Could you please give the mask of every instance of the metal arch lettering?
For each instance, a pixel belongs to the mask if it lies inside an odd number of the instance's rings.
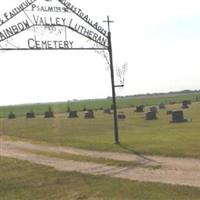
[[[94,35],[96,38],[95,40],[91,35],[92,33],[88,30],[83,27],[82,28],[81,30],[80,30],[75,27],[68,26],[62,25],[46,25],[48,26],[43,25],[39,25],[35,24],[31,25],[27,22],[29,21],[24,21],[24,22],[17,24],[20,25],[24,25],[20,27],[16,26],[18,25],[11,26],[9,32],[11,34],[6,33],[6,32],[4,29],[3,32],[0,32],[0,42],[2,42],[10,38],[15,36],[16,35],[21,33],[33,27],[41,26],[44,27],[56,27],[56,26],[69,28],[71,30],[77,33],[78,34],[83,36],[90,40],[91,40],[96,43],[104,47],[104,48],[108,48],[107,44],[106,46],[107,41],[103,39],[99,36],[100,37],[97,37]],[[8,30],[7,28],[6,30]]]
[[[61,26],[69,29],[78,34],[83,36],[99,45],[101,45],[101,47],[93,48],[75,48],[78,49],[89,49],[96,50],[94,49],[101,50],[107,50],[108,48],[108,38],[101,32],[97,29],[90,22],[89,25],[91,26],[103,36],[101,36],[94,32],[77,23],[73,24],[73,17],[68,25],[48,24],[42,26],[44,27],[48,27],[52,26],[53,27],[57,26]],[[29,29],[33,27],[39,26],[36,22],[34,23],[33,24],[31,20],[24,20],[5,29],[1,31],[0,32],[0,42],[2,42],[16,35]],[[23,11],[31,5],[37,1],[38,0],[26,0],[17,7],[11,11],[15,12],[14,14],[9,16],[8,14],[4,13],[4,17],[5,19],[0,18],[0,23],[1,21],[0,27],[7,22]],[[0,48],[0,50],[9,50],[12,48]],[[50,2],[53,0],[46,0],[44,1]],[[21,49],[26,49],[24,48],[18,48]],[[32,25],[28,23],[30,23],[31,21]],[[64,5],[64,7],[68,8]],[[57,1],[60,2],[60,0]],[[19,8],[21,9],[16,9]],[[12,12],[7,12],[10,13]]]
[[[25,1],[18,6],[13,9],[12,10],[12,11],[7,12],[3,14],[3,15],[0,19],[0,27],[4,24],[6,23],[13,18],[23,11],[35,2],[38,0],[27,0]]]
[[[60,3],[70,10],[81,19],[91,26],[92,27],[101,34],[108,38],[107,31],[100,26],[98,26],[98,22],[95,22],[95,23],[91,20],[87,14],[85,15],[82,11],[82,10],[76,7],[69,2],[65,0],[58,0]]]

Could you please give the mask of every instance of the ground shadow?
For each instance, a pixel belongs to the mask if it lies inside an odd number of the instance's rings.
[[[129,147],[125,146],[125,145],[120,143],[119,145],[118,143],[118,146],[127,152],[133,154],[137,155],[138,157],[146,161],[153,162],[158,164],[162,164],[157,161],[151,158],[148,157],[150,156],[147,156]]]

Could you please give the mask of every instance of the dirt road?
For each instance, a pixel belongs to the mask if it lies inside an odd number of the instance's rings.
[[[95,175],[106,175],[112,177],[139,181],[146,182],[156,182],[179,185],[184,185],[191,186],[200,187],[200,160],[194,159],[184,158],[176,158],[153,156],[143,156],[139,155],[122,153],[102,152],[85,150],[76,148],[51,146],[49,145],[33,144],[28,142],[16,141],[11,141],[0,139],[0,156],[10,157],[22,160],[30,161],[30,162],[44,165],[53,167],[58,170],[66,171],[70,172],[72,171]],[[87,157],[108,159],[126,161],[132,161],[140,163],[145,167],[138,166],[120,167],[88,162],[80,161],[76,161],[45,156],[36,154],[38,152],[42,152],[65,153],[69,154],[87,156]],[[147,166],[162,166],[158,168],[150,168]]]

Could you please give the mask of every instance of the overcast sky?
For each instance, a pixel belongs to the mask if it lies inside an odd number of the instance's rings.
[[[99,1],[85,0],[71,0],[70,2],[85,12],[95,21],[98,21],[106,30],[107,26],[103,22],[108,14],[114,22],[111,26],[113,47],[113,55],[115,68],[123,65],[123,63],[128,63],[128,69],[125,78],[125,85],[124,89],[117,90],[117,95],[127,95],[143,93],[162,92],[190,89],[200,89],[200,83],[199,79],[200,71],[200,1],[196,0],[136,0],[117,1],[111,0],[108,1],[104,0]],[[20,51],[4,52],[0,51],[0,105],[43,102],[58,101],[65,101],[73,99],[103,98],[111,95],[110,72],[104,57],[92,51],[27,51],[29,52]],[[2,0],[0,8],[0,19],[7,12],[18,6],[24,0],[16,0],[8,1]],[[25,31],[19,40],[20,35],[12,38],[12,44],[18,44],[26,37],[29,37],[30,31]],[[81,45],[84,38],[78,37],[72,39]],[[53,0],[47,3],[50,5],[62,5]],[[11,23],[15,23],[19,21],[19,17],[15,17]],[[48,4],[43,0],[36,0],[42,4]],[[119,83],[117,76],[115,84]],[[28,15],[32,13],[27,12]]]

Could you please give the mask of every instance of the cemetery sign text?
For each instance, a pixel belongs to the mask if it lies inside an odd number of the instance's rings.
[[[51,5],[52,1],[42,0],[38,2],[40,0],[26,0],[18,6],[10,11],[3,14],[0,18],[0,49],[8,48],[9,44],[11,44],[11,48],[15,47],[25,49],[66,49],[81,48],[84,44],[79,45],[76,38],[82,36],[88,40],[94,43],[92,46],[95,44],[99,44],[99,48],[106,49],[108,46],[108,38],[106,30],[100,26],[98,22],[94,22],[91,18],[80,9],[76,7],[69,2],[64,0],[57,0],[58,5]],[[26,39],[26,35],[24,38],[27,42],[26,41],[25,47],[21,47],[22,43],[21,41],[20,45],[16,44],[12,38],[17,35],[26,31],[32,31],[33,34],[34,35]],[[38,34],[38,29],[43,27],[46,30],[52,30],[51,33],[46,34],[46,38],[45,39]],[[60,33],[56,35],[56,39],[53,35],[56,31],[56,29]],[[16,21],[12,22],[14,17],[16,17]],[[20,18],[16,16],[20,14]]]

